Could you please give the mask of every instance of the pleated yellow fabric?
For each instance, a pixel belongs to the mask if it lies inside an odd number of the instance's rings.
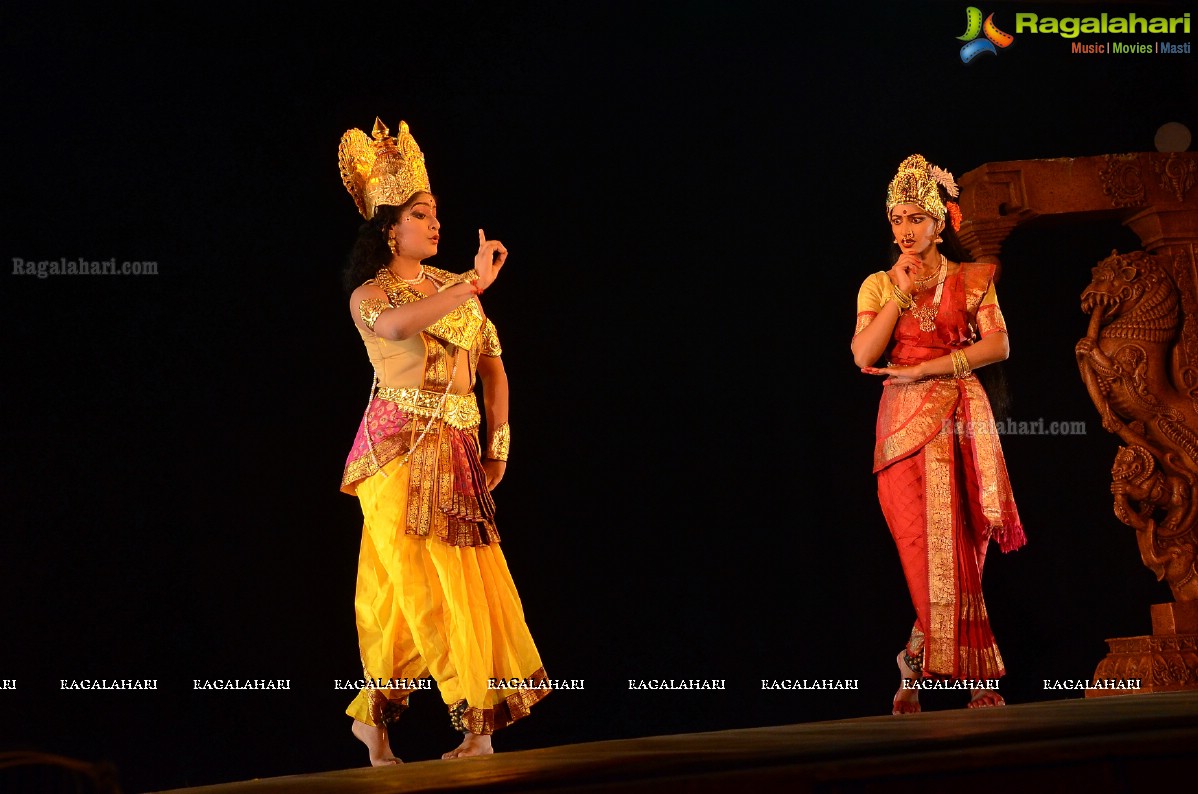
[[[518,693],[489,687],[493,679],[544,678],[540,658],[525,621],[521,602],[498,542],[482,546],[454,546],[433,538],[404,533],[409,467],[396,458],[357,486],[364,519],[355,605],[364,672],[366,679],[416,679],[432,674],[446,704],[455,707],[468,731],[487,734],[527,714],[527,707],[549,691]],[[362,689],[346,711],[352,717],[373,726],[390,722],[406,704],[410,689]]]

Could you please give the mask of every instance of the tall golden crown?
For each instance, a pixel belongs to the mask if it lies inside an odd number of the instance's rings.
[[[384,205],[401,206],[418,191],[431,192],[423,154],[404,121],[400,122],[398,136],[390,137],[388,128],[376,117],[371,138],[359,129],[350,129],[343,134],[338,150],[340,171],[343,182],[363,217],[369,220],[373,218],[378,207]]]
[[[886,209],[888,215],[894,206],[901,204],[915,204],[942,222],[946,214],[946,208],[937,188],[943,186],[950,197],[957,197],[959,190],[951,173],[929,163],[922,155],[914,154],[905,159],[900,165],[896,174],[888,186]]]

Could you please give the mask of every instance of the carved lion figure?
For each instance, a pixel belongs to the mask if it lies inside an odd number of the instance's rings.
[[[1191,395],[1175,386],[1185,382],[1181,370],[1188,366],[1176,345],[1182,320],[1178,289],[1155,256],[1139,251],[1123,255],[1114,251],[1092,270],[1092,280],[1081,295],[1081,309],[1091,316],[1087,336],[1079,341],[1075,350],[1081,376],[1107,430],[1119,436],[1129,446],[1119,449],[1111,474],[1116,514],[1122,522],[1135,528],[1143,563],[1161,579],[1167,581],[1177,602],[1198,599],[1195,553],[1198,543],[1195,512],[1198,477],[1198,413]]]

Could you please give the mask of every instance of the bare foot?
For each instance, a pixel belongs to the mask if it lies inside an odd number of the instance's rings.
[[[404,763],[392,754],[386,729],[381,727],[373,727],[355,719],[352,726],[352,734],[368,747],[371,766],[384,766]]]
[[[897,715],[902,714],[919,713],[921,709],[918,699],[919,693],[919,688],[905,686],[900,687],[894,698],[892,705],[892,714]],[[915,682],[918,678],[914,671],[904,661],[904,655],[901,651],[897,657],[897,661],[903,683]]]
[[[973,689],[971,692],[971,698],[967,705],[967,708],[983,708],[1001,706],[1006,706],[1005,701],[999,693],[993,690],[983,689]]]
[[[490,734],[481,734],[465,733],[462,743],[455,749],[442,755],[442,759],[448,759],[480,756],[494,754]]]

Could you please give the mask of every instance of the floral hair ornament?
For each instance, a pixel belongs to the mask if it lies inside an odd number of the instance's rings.
[[[940,196],[938,187],[943,187],[949,197],[956,198],[959,194],[959,189],[951,173],[928,162],[922,155],[914,154],[905,159],[900,165],[896,174],[888,186],[886,212],[888,216],[894,206],[901,204],[914,204],[941,221],[945,221],[946,207]]]
[[[962,220],[962,213],[958,202],[949,201],[946,205],[950,220],[951,226],[955,232],[959,231]]]

